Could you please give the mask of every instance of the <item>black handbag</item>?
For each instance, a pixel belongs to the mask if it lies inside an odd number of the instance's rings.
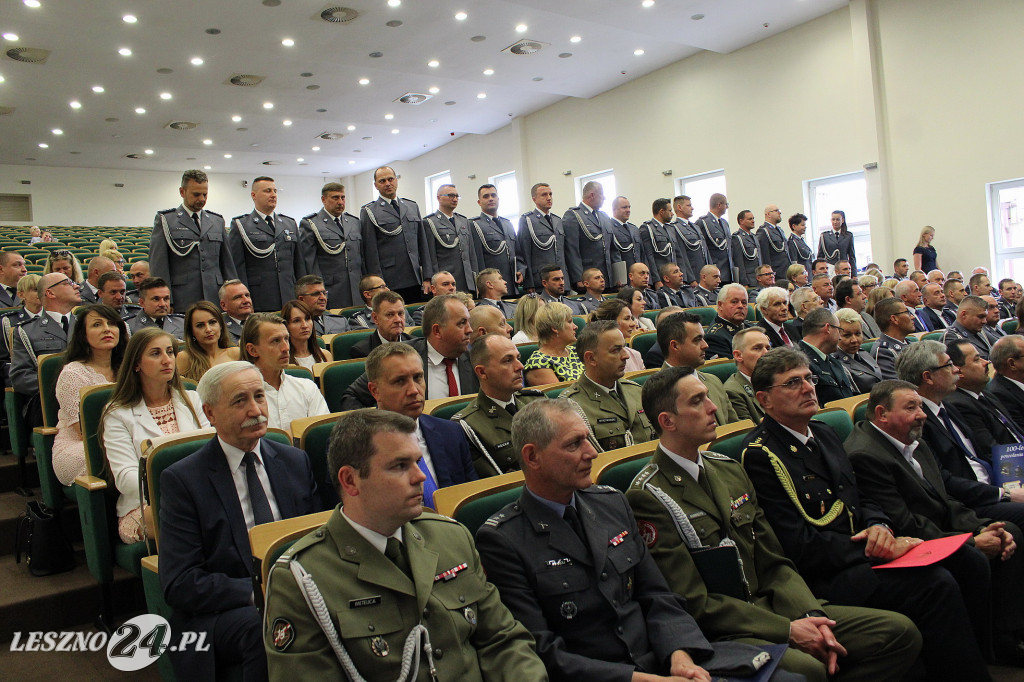
[[[20,563],[22,551],[25,552],[27,565],[31,574],[35,576],[46,576],[69,571],[75,566],[74,551],[72,546],[65,536],[58,516],[39,501],[29,501],[26,510],[20,515],[15,539],[16,563]]]

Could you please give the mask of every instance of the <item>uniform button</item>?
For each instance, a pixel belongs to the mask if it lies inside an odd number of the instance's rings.
[[[631,557],[627,557],[626,559],[627,563],[632,563],[632,559]]]
[[[618,600],[613,600],[612,603],[614,607],[618,607],[619,603],[618,604]]]
[[[568,582],[563,582],[562,585],[563,588],[568,588],[569,586]]]
[[[433,654],[435,658],[440,659],[443,657],[443,651],[439,648],[435,648],[433,652]]]
[[[465,603],[466,600],[464,596],[462,595],[461,594],[458,598],[460,602],[461,603]]]
[[[601,580],[607,580],[608,576],[607,572],[602,572],[600,576]]]
[[[429,618],[429,608],[425,608],[423,611],[423,618]]]
[[[844,489],[843,485],[839,485],[838,488],[838,490],[842,491]]]
[[[371,632],[375,631],[375,627],[373,624],[369,624],[368,626],[368,630]]]
[[[619,625],[616,629],[617,633],[620,635],[622,635],[624,631],[622,627],[620,626]]]

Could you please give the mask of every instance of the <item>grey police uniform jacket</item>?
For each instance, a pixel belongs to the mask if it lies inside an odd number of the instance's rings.
[[[704,238],[695,224],[677,217],[670,225],[673,231],[676,244],[677,261],[684,274],[687,282],[699,281],[700,270],[711,261]],[[651,272],[654,278],[655,273]]]
[[[441,210],[424,217],[424,232],[434,273],[445,271],[450,272],[455,279],[457,291],[475,291],[475,275],[480,269],[470,233],[470,221],[464,216],[455,212],[450,220]]]
[[[66,335],[59,323],[43,310],[39,316],[16,327],[13,332],[10,374],[10,382],[16,392],[31,396],[39,394],[38,374],[38,357],[47,354],[60,353],[65,350],[77,319],[73,313],[69,313],[69,326]]]
[[[648,263],[641,239],[639,227],[629,222],[623,223],[611,217],[612,231],[612,250],[618,254],[620,260],[625,263],[627,275],[630,267],[637,262]],[[606,286],[614,286],[615,282],[607,281]],[[629,282],[623,282],[624,286]]]
[[[399,208],[398,212],[390,201],[380,197],[375,201],[365,204],[360,211],[360,222],[363,239],[363,260],[366,272],[379,274],[393,290],[420,286],[434,274],[418,205],[414,201],[403,198],[396,198]]]
[[[766,222],[761,225],[756,234],[762,264],[771,265],[777,280],[781,282],[786,277],[786,271],[793,260],[790,256],[787,245],[787,239],[781,227]]]
[[[811,271],[811,266],[813,258],[813,251],[803,238],[792,233],[787,240],[787,252],[792,262],[803,265],[809,274]]]
[[[147,327],[159,327],[170,334],[176,339],[183,340],[184,336],[184,315],[176,314],[170,314],[165,317],[162,326],[158,324],[156,320],[152,318],[145,313],[141,311],[134,316],[126,320],[128,328],[130,334],[135,334],[140,330]]]
[[[723,218],[717,218],[710,212],[697,220],[695,224],[700,232],[707,248],[710,262],[719,268],[723,284],[733,281],[732,267],[734,264],[731,250],[730,231],[728,221]]]
[[[613,283],[612,270],[612,263],[622,261],[621,255],[612,248],[613,227],[610,218],[601,210],[596,211],[582,203],[580,205],[568,210],[562,218],[566,236],[566,257],[569,270],[567,285],[573,287],[582,280],[582,272],[591,267],[599,268],[605,276],[606,283]]]
[[[640,236],[643,246],[643,250],[650,273],[652,288],[654,282],[661,281],[660,269],[664,264],[677,263],[682,270],[687,281],[692,281],[685,261],[679,263],[677,246],[674,238],[672,226],[663,224],[653,218],[640,225]]]
[[[333,309],[359,305],[362,299],[359,289],[359,282],[363,272],[361,227],[358,218],[346,212],[339,216],[341,227],[326,210],[322,209],[317,213],[305,216],[299,223],[299,246],[304,261],[303,274],[316,274],[323,278],[328,294],[328,308]]]
[[[470,231],[476,255],[476,261],[481,270],[491,268],[497,269],[508,285],[510,291],[514,292],[516,284],[516,273],[521,271],[518,261],[518,252],[515,233],[510,222],[506,219],[499,216],[493,218],[482,213],[470,219]]]
[[[566,275],[569,271],[566,260],[565,231],[561,218],[551,212],[545,216],[537,208],[522,214],[519,220],[517,239],[517,253],[518,269],[524,273],[524,287],[538,289],[542,288],[540,270],[546,265],[552,264],[559,266]]]
[[[301,257],[297,225],[293,219],[281,213],[275,213],[272,217],[274,224],[273,229],[256,210],[248,214],[235,217],[228,235],[228,243],[234,257],[238,277],[249,289],[255,311],[279,311],[287,301],[294,299],[295,281],[304,274],[304,263]]]
[[[205,210],[199,212],[199,227],[197,227],[190,214],[182,205],[156,213],[149,249],[150,274],[165,280],[171,291],[172,303],[183,313],[189,305],[200,300],[219,302],[219,289],[224,281],[237,278],[237,269],[227,237],[225,221],[220,214]]]
[[[737,229],[732,236],[732,250],[734,266],[738,269],[739,282],[745,286],[757,286],[756,271],[761,264],[761,257],[757,242],[756,236],[741,229]]]

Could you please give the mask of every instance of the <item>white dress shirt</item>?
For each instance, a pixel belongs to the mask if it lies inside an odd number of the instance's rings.
[[[870,423],[874,428],[896,447],[902,456],[915,471],[920,478],[924,479],[923,472],[919,462],[912,456],[919,444],[917,440],[910,444],[905,444],[890,435],[878,427],[874,423]]]
[[[247,528],[251,530],[255,524],[249,493],[245,467],[243,463],[245,452],[238,448],[225,442],[218,435],[218,440],[227,460],[228,465],[245,520]],[[253,450],[256,456],[254,461],[258,477],[266,494],[275,521],[282,519],[270,481],[262,461],[261,449],[259,440]]]
[[[427,341],[427,363],[426,368],[427,398],[432,399],[449,397],[447,372],[443,362],[445,358]],[[458,389],[458,395],[462,393],[456,358],[453,360],[452,369]]]
[[[293,420],[311,416],[329,414],[329,409],[323,396],[313,381],[295,377],[282,372],[280,389],[275,389],[264,380],[264,387],[268,408],[268,427],[290,429]]]

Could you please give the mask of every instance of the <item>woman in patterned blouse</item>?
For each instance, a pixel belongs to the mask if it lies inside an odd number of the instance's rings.
[[[563,303],[553,302],[544,306],[536,313],[535,322],[539,343],[539,348],[531,354],[524,367],[524,376],[527,385],[534,386],[567,381],[575,381],[583,375],[584,367],[571,344],[575,343],[577,327],[574,323],[571,309]]]

